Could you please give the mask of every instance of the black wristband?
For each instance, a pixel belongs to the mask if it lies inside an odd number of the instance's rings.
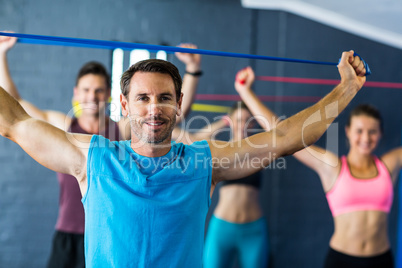
[[[200,71],[192,72],[185,71],[185,74],[187,74],[197,77],[202,75],[203,73],[201,70]]]

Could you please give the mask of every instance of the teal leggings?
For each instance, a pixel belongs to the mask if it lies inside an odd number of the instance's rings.
[[[240,267],[245,268],[260,268],[258,267],[266,268],[267,266],[269,252],[268,251],[268,240],[266,222],[264,218],[261,218],[253,222],[242,224],[233,223],[225,221],[214,216],[212,216],[210,220],[205,244],[203,260],[203,268],[228,268],[232,267],[237,257]]]

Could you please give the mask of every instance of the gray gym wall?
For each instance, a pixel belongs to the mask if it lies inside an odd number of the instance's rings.
[[[401,82],[402,72],[402,51],[357,37],[285,12],[251,10],[242,8],[239,1],[227,0],[156,0],[140,1],[118,0],[56,1],[0,0],[0,29],[13,31],[21,33],[174,45],[184,42],[193,42],[203,49],[336,62],[343,50],[356,49],[371,66],[373,73],[369,81]],[[0,267],[44,267],[48,258],[57,215],[58,193],[58,184],[55,173],[41,166],[34,161],[14,143],[1,137],[0,142]],[[285,157],[286,169],[270,168],[265,170],[261,201],[268,223],[270,242],[271,267],[279,268],[294,267],[321,267],[333,228],[332,220],[319,179],[316,174],[290,157]],[[51,109],[66,112],[70,111],[72,92],[76,73],[82,64],[90,60],[98,60],[111,69],[111,52],[107,50],[19,44],[8,53],[11,73],[22,96],[42,109]],[[199,86],[199,93],[212,94],[236,94],[233,85],[235,72],[248,65],[254,67],[257,75],[336,79],[340,78],[336,67],[279,62],[251,61],[246,59],[203,56],[202,65],[204,73]],[[339,128],[339,152],[344,155],[347,151],[343,128],[348,111],[358,103],[372,103],[382,111],[385,122],[385,135],[377,151],[379,155],[400,144],[401,133],[402,91],[397,89],[364,88],[336,121]],[[288,84],[256,81],[254,90],[261,95],[323,96],[331,90],[331,86]],[[288,117],[313,103],[294,102],[266,102],[277,114]],[[390,218],[390,237],[395,249],[397,194]],[[202,114],[212,119],[216,114],[192,112],[189,117]],[[170,55],[170,59],[184,72],[183,65]],[[199,102],[230,106],[231,102]],[[324,146],[326,136],[318,142]]]

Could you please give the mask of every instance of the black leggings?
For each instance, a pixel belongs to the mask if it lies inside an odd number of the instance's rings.
[[[66,232],[56,231],[54,235],[51,255],[46,268],[85,268],[84,247],[84,234],[64,233]]]
[[[326,258],[324,268],[384,268],[393,268],[394,266],[393,256],[390,250],[382,254],[370,257],[358,257],[352,256],[336,251],[331,248],[329,248]]]

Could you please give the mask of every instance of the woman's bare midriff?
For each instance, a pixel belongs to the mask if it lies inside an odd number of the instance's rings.
[[[330,241],[330,247],[337,251],[350,255],[360,257],[366,257],[378,255],[383,253],[390,249],[387,230],[387,213],[379,211],[355,211],[336,216],[334,219],[335,231]]]
[[[248,185],[238,184],[233,184],[221,187],[219,193],[219,201],[217,206],[214,212],[214,215],[219,218],[230,222],[239,223],[244,223],[251,222],[257,220],[262,217],[262,212],[259,203],[259,190],[256,188]]]

